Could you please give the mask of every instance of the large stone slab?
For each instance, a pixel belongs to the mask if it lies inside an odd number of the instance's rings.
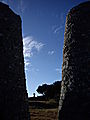
[[[59,120],[89,120],[90,118],[90,1],[83,3],[71,9],[68,14],[66,18],[66,22],[64,38],[63,56],[62,75],[62,80],[61,91],[59,107]]]
[[[20,16],[16,15],[9,7],[10,6],[0,3],[0,119],[3,120],[29,120],[28,103],[28,98],[26,88],[26,83],[24,69],[24,65],[23,50],[22,33],[21,23],[21,19]]]

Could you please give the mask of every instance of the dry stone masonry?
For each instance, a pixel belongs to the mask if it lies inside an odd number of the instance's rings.
[[[16,15],[9,7],[9,6],[2,3],[0,3],[0,119],[3,120],[29,120],[28,103],[28,98],[26,88],[26,83],[24,70],[24,66],[23,49],[22,36],[21,21],[20,16]]]
[[[62,72],[62,80],[61,91],[59,107],[59,120],[90,120],[90,1],[87,2],[83,3],[82,3],[75,7],[71,9],[66,18],[66,22],[64,38],[63,59]]]

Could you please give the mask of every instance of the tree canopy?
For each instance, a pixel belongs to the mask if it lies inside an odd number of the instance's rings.
[[[40,87],[39,85],[36,91],[38,92],[38,93],[43,95],[44,97],[49,98],[56,98],[60,96],[61,85],[61,81],[57,81],[52,84],[48,85],[46,84],[42,84]]]

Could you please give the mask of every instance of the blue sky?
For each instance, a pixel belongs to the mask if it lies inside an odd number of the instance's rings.
[[[33,96],[34,91],[37,95],[36,90],[38,86],[45,83],[49,84],[62,79],[61,68],[62,68],[63,50],[64,32],[65,26],[65,22],[66,16],[69,10],[70,9],[75,6],[82,2],[84,2],[87,0],[0,0],[3,2],[7,4],[12,8],[14,12],[20,15],[22,19],[22,30],[23,40],[24,52],[23,50],[24,55],[25,67],[26,81],[28,93],[29,96]]]

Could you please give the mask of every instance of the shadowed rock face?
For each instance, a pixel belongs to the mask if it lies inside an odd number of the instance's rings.
[[[59,120],[89,120],[90,118],[90,2],[85,2],[71,9],[66,18],[66,22],[64,38],[63,58],[62,73],[62,80],[61,91],[59,107]]]
[[[0,3],[0,119],[5,120],[29,120],[28,105],[28,100],[26,88],[26,83],[24,69],[23,49],[22,36],[21,21],[20,16],[16,15],[7,5]]]

